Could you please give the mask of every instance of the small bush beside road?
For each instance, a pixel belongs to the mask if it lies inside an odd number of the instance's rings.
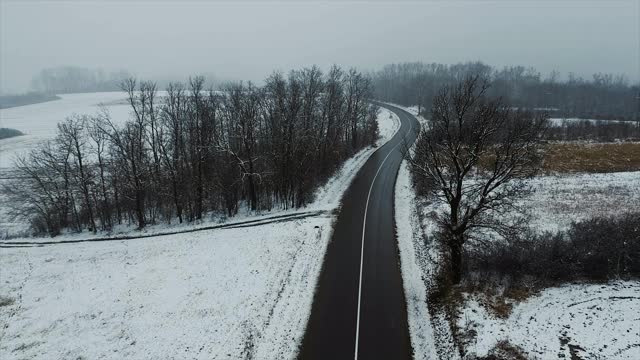
[[[601,281],[640,278],[640,211],[619,216],[599,217],[573,223],[568,230],[555,233],[547,232],[540,235],[529,233],[516,238],[492,243],[488,246],[469,249],[468,260],[464,269],[463,286],[470,290],[495,292],[494,288],[499,288],[504,296],[518,300],[525,294],[547,287],[575,281]]]

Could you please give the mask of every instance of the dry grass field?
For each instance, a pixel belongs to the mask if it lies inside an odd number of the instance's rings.
[[[543,167],[543,171],[547,173],[578,173],[582,172],[595,173],[631,171],[640,171],[640,143],[636,142],[629,143],[551,143],[546,146],[546,153]]]

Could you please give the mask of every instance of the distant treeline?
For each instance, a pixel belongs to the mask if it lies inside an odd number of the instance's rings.
[[[61,66],[59,67],[45,68],[32,78],[31,85],[32,89],[36,91],[51,94],[79,93],[86,92],[115,91],[119,91],[121,82],[131,76],[124,70],[112,72],[106,72],[101,69],[93,69],[71,66]]]
[[[54,95],[34,92],[28,92],[30,93],[15,95],[0,95],[0,109],[2,109],[20,106],[45,102],[60,99],[59,97]]]
[[[545,139],[549,140],[570,141],[582,140],[602,142],[627,141],[640,141],[640,121],[605,121],[581,120],[579,121],[566,121],[561,124],[557,124],[548,128],[545,133]]]
[[[150,223],[199,220],[207,215],[234,216],[242,206],[252,210],[299,207],[310,202],[315,189],[326,181],[346,159],[362,148],[373,144],[378,136],[376,107],[367,102],[372,94],[371,80],[354,70],[345,71],[334,66],[325,75],[316,67],[291,72],[287,77],[277,72],[266,79],[263,87],[240,83],[229,85],[221,91],[205,90],[203,77],[191,78],[187,84],[175,83],[168,86],[166,96],[157,97],[155,83],[127,80],[122,85],[132,109],[132,118],[123,125],[115,124],[106,112],[91,116],[81,115],[70,117],[58,125],[57,137],[16,162],[18,180],[4,188],[16,215],[28,218],[36,231],[55,235],[65,228],[77,231],[102,229],[109,230],[116,224],[131,223],[141,228]]]
[[[547,111],[551,117],[574,117],[592,119],[604,119],[635,120],[640,110],[640,89],[639,84],[631,84],[623,75],[601,74],[594,74],[592,79],[584,79],[573,74],[569,74],[567,79],[560,79],[560,74],[554,71],[545,77],[535,69],[516,66],[498,69],[480,62],[464,63],[452,65],[414,62],[388,65],[374,74],[373,79],[376,91],[376,97],[382,100],[407,105],[420,105],[428,114],[434,96],[442,86],[456,83],[469,74],[478,74],[490,80],[492,85],[487,95],[504,97],[505,102],[514,106]]]

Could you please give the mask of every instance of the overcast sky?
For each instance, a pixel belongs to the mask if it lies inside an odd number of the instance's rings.
[[[563,73],[572,71],[586,77],[595,72],[625,73],[634,81],[640,79],[640,0],[618,1],[499,1],[467,2],[460,1],[400,2],[364,1],[278,2],[132,1],[20,1],[0,0],[0,90],[6,91],[26,91],[32,76],[44,67],[67,65],[103,68],[107,70],[125,69],[141,77],[185,76],[205,72],[231,79],[261,80],[274,69],[284,70],[314,64],[326,67],[333,63],[370,70],[392,62],[415,61],[451,63],[476,60],[499,66],[516,64],[536,67],[545,74],[555,69]]]

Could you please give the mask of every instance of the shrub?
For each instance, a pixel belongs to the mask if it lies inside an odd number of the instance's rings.
[[[640,212],[613,217],[599,217],[573,223],[568,230],[557,233],[546,233],[539,235],[530,232],[505,241],[491,243],[482,247],[467,249],[468,253],[464,276],[465,287],[469,289],[481,290],[498,285],[502,287],[505,295],[518,294],[518,289],[534,290],[538,288],[573,281],[600,281],[619,278],[640,278]]]

